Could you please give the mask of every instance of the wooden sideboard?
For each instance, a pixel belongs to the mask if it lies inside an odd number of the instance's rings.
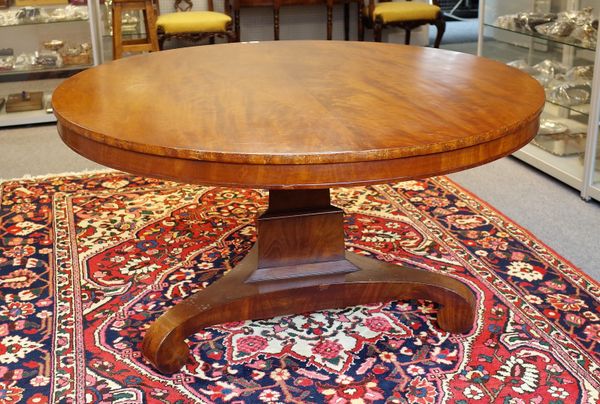
[[[333,20],[333,4],[344,4],[344,39],[349,41],[350,9],[350,3],[357,2],[357,21],[358,37],[360,41],[364,36],[364,29],[362,20],[363,14],[362,0],[234,0],[232,5],[233,9],[234,27],[239,42],[241,36],[240,23],[240,9],[243,7],[273,7],[274,29],[274,39],[279,41],[280,21],[280,6],[307,5],[325,4],[327,12],[327,39],[332,40]]]

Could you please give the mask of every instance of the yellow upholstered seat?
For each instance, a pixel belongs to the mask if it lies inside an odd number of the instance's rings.
[[[190,11],[193,5],[192,0],[175,0],[174,5],[176,12],[170,13],[160,14],[157,19],[156,24],[159,48],[162,50],[165,40],[174,37],[197,41],[208,38],[210,43],[214,43],[215,37],[226,37],[229,43],[235,41],[237,38],[232,26],[232,19],[228,14],[230,7],[229,0],[224,0],[224,13],[220,12],[215,12],[213,6],[213,0],[206,0],[207,11]]]
[[[440,11],[440,7],[433,5],[423,3],[409,2],[386,2],[377,4],[373,12],[374,19],[380,17],[384,24],[399,21],[422,20],[434,20]]]
[[[225,32],[228,24],[232,21],[231,17],[223,13],[208,11],[189,11],[187,12],[179,12],[160,15],[157,20],[157,27],[163,29],[165,33],[170,34],[192,32]]]
[[[411,30],[425,24],[431,24],[436,26],[437,30],[437,35],[434,43],[434,47],[439,47],[445,28],[445,21],[439,4],[439,0],[432,0],[433,4],[422,2],[407,0],[392,1],[388,0],[369,0],[368,7],[365,7],[365,17],[364,22],[367,27],[373,28],[375,41],[380,42],[382,39],[382,29],[391,26],[405,29],[405,43],[410,45]],[[361,6],[365,6],[363,2]]]

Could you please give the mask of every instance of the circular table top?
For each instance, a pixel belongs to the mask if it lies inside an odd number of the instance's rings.
[[[322,41],[281,41],[205,46],[166,51],[118,60],[84,71],[63,82],[54,92],[53,105],[61,136],[68,145],[83,155],[100,163],[135,173],[195,183],[276,188],[305,188],[374,183],[440,174],[475,166],[506,155],[523,146],[536,134],[544,99],[543,89],[534,79],[515,69],[487,59],[445,50],[379,43]]]

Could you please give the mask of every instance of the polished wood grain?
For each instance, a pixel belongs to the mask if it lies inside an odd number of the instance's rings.
[[[544,92],[535,80],[526,74],[497,62],[451,51],[386,44],[326,41],[288,41],[253,44],[228,44],[167,51],[111,62],[83,72],[62,83],[54,92],[53,103],[61,134],[68,143],[79,137],[97,141],[98,145],[157,156],[207,162],[274,166],[281,165],[303,165],[310,174],[318,165],[363,162],[366,172],[371,162],[422,156],[477,146],[523,131],[524,137],[517,143],[507,140],[502,146],[507,153],[529,141],[544,103]],[[488,158],[486,151],[470,159],[474,162]],[[96,156],[112,151],[97,149]],[[431,171],[445,172],[446,165]]]
[[[260,267],[284,267],[303,264],[344,259],[343,211],[329,203],[329,190],[324,188],[319,190],[293,190],[287,191],[271,190],[269,197],[269,209],[258,218],[258,231],[261,235],[259,253]],[[319,204],[322,195],[327,199],[327,204]]]
[[[258,249],[258,261],[257,268],[245,282],[257,284],[260,292],[277,290],[282,288],[287,289],[298,285],[292,281],[302,277],[301,286],[320,284],[323,276],[330,276],[329,281],[344,279],[342,275],[359,270],[345,259],[345,252],[342,210],[331,205],[328,188],[316,190],[270,190],[268,209],[257,219],[257,230],[261,236],[257,243]]]
[[[143,354],[159,371],[170,374],[183,366],[189,356],[185,338],[198,330],[212,324],[399,299],[427,298],[441,305],[436,318],[443,331],[469,333],[475,318],[477,298],[466,284],[450,276],[380,262],[344,251],[343,211],[331,205],[328,187],[364,185],[436,175],[473,167],[507,155],[530,141],[537,131],[545,94],[537,82],[523,73],[495,62],[453,52],[385,44],[300,41],[225,45],[170,51],[122,60],[85,71],[64,82],[54,93],[53,104],[61,137],[75,151],[102,164],[137,174],[185,182],[270,189],[268,210],[257,219],[258,241],[249,256],[220,280],[168,310],[148,328],[143,343]],[[196,67],[192,71],[181,59]]]

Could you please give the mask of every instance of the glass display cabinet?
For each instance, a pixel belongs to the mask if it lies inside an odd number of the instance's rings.
[[[498,60],[531,74],[545,89],[547,102],[543,114],[539,133],[531,143],[513,154],[518,158],[579,190],[584,199],[592,198],[600,200],[600,182],[596,151],[598,142],[600,77],[597,44],[598,16],[600,12],[600,0],[481,0],[480,5],[480,24],[478,50],[479,55]]]
[[[94,3],[89,6],[83,1],[51,0],[0,0],[0,127],[7,126],[56,121],[51,109],[51,96],[53,90],[61,80],[84,69],[99,63],[99,57],[96,45],[97,20]]]

